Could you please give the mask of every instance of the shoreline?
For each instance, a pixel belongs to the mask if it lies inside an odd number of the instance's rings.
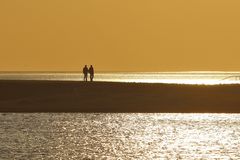
[[[174,84],[141,83],[104,82],[93,82],[63,81],[50,81],[28,80],[0,80],[0,112],[63,112],[112,113],[130,113],[134,112],[141,113],[240,113],[240,85],[236,84],[222,85],[196,85]]]

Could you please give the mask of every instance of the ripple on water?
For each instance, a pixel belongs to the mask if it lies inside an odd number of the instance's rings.
[[[96,113],[92,114],[76,113],[11,113],[4,114],[0,114],[0,140],[1,144],[0,151],[0,159],[240,159],[240,151],[240,114],[155,114],[147,113],[103,114]]]

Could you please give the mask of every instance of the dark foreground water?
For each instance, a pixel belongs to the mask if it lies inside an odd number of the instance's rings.
[[[144,159],[148,160],[153,159],[185,159],[189,160],[194,159],[240,159],[240,114],[153,114],[149,113],[113,114],[94,113],[90,114],[80,113],[0,113],[0,159],[20,159],[64,159],[110,159]]]

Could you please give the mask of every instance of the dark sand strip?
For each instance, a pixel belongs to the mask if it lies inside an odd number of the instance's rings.
[[[0,83],[0,112],[186,112],[184,113],[194,112],[231,113],[240,113],[240,85],[215,85],[211,86],[197,85],[156,84],[132,83],[122,83],[100,82],[89,83],[66,81],[1,81]]]

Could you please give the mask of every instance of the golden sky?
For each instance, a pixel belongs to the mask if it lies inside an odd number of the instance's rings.
[[[240,0],[0,0],[0,71],[76,71],[81,70],[83,65],[88,64],[93,64],[96,70],[107,71],[210,71],[240,71]]]

